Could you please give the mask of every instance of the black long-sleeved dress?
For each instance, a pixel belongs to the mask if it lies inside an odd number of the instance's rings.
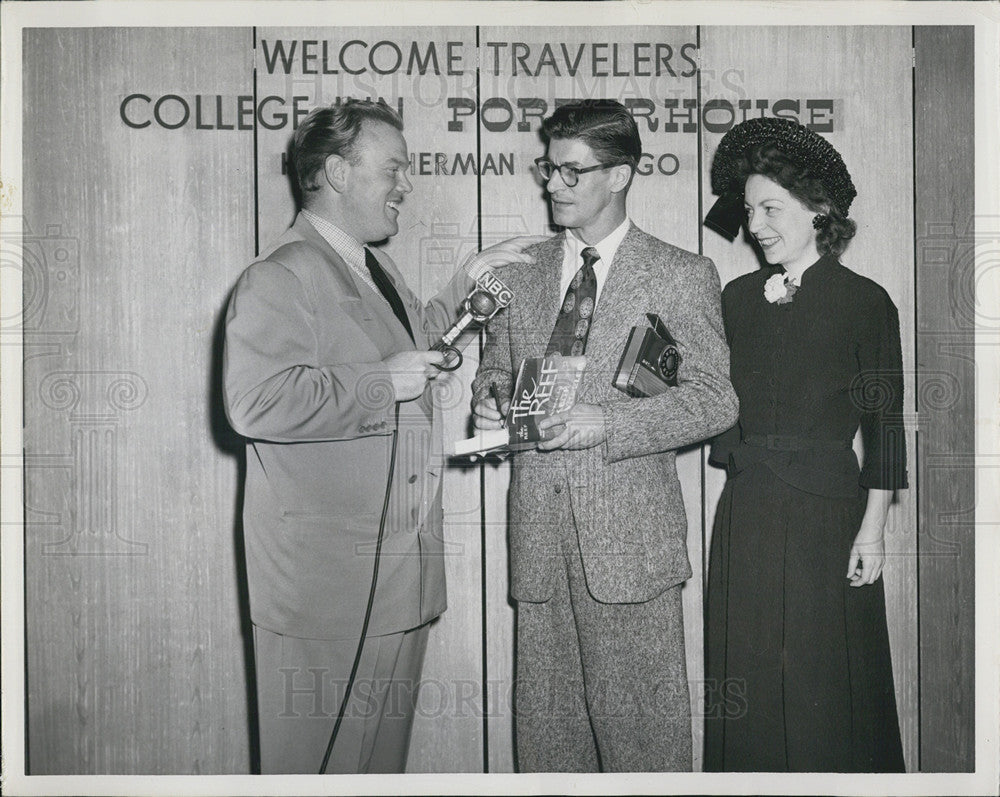
[[[729,477],[717,510],[711,548],[706,611],[706,771],[903,771],[903,762],[893,684],[882,578],[871,586],[851,587],[846,576],[850,549],[864,514],[868,489],[895,489],[907,486],[898,310],[882,287],[842,266],[834,257],[824,256],[807,270],[790,304],[769,303],[764,297],[764,282],[779,269],[766,268],[732,281],[723,292],[723,313],[731,355],[731,377],[740,401],[739,424],[713,442],[712,459],[727,468]],[[861,468],[850,444],[860,424],[865,459]]]

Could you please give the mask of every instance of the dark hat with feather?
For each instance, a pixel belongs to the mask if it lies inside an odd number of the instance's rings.
[[[823,184],[834,206],[846,217],[850,206],[857,193],[842,157],[832,145],[817,133],[789,119],[773,117],[750,119],[730,129],[722,139],[714,156],[711,172],[712,190],[719,198],[705,217],[705,223],[731,241],[736,237],[744,219],[743,196],[745,174],[739,168],[740,162],[750,150],[763,145],[772,145],[787,157],[805,169],[809,175]]]

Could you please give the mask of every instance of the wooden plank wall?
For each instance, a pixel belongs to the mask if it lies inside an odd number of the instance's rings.
[[[925,771],[967,772],[975,769],[974,655],[975,649],[975,442],[974,349],[977,314],[974,267],[975,206],[974,137],[974,40],[972,27],[918,27],[914,29],[915,61],[915,195],[917,310],[917,409],[920,414],[920,462],[915,468],[920,486],[919,565],[920,742],[919,767]]]
[[[422,28],[420,41],[461,42],[462,68],[452,75],[336,76],[266,68],[264,40],[412,41],[413,31],[401,29],[52,29],[25,32],[24,214],[30,252],[25,266],[26,582],[29,771],[34,774],[250,772],[254,727],[247,681],[246,606],[238,515],[241,442],[229,431],[219,405],[220,321],[228,293],[240,270],[291,221],[295,206],[280,161],[292,124],[220,129],[216,96],[227,124],[236,121],[241,96],[280,97],[261,116],[276,125],[279,113],[348,95],[403,99],[410,151],[431,154],[427,173],[416,159],[400,234],[386,246],[411,283],[426,298],[476,245],[547,228],[546,203],[529,165],[542,151],[535,117],[520,131],[518,100],[601,96],[653,101],[658,127],[640,121],[651,174],[635,178],[629,209],[637,224],[663,239],[714,258],[723,282],[757,266],[749,245],[723,240],[699,224],[711,198],[707,173],[726,120],[724,105],[689,132],[683,100],[732,102],[794,100],[800,120],[808,121],[808,100],[834,100],[819,116],[834,120],[829,139],[842,151],[860,190],[853,211],[861,229],[844,262],[885,285],[901,311],[908,412],[921,411],[919,450],[910,425],[911,481],[891,513],[886,580],[897,692],[908,768],[960,770],[971,766],[972,744],[971,481],[947,468],[971,454],[971,321],[954,308],[972,290],[966,250],[971,213],[971,44],[962,30],[917,29],[917,85],[912,84],[910,28],[615,28],[615,42],[670,44],[675,75],[515,74],[510,58],[495,66],[487,42],[566,43],[570,49],[595,40],[595,28]],[[505,529],[507,466],[449,469],[445,489],[450,608],[433,630],[409,765],[412,772],[511,772],[513,759],[510,709],[514,613],[508,601]],[[678,457],[695,575],[684,590],[696,751],[700,751],[701,601],[708,537],[722,478],[699,446]],[[133,92],[149,96],[130,105],[133,120],[147,120],[158,97],[203,98],[202,116],[176,128],[127,126],[118,115],[121,101]],[[435,174],[437,152],[512,160],[512,173]],[[453,389],[446,437],[464,437],[474,350]],[[700,41],[699,74],[679,54],[684,43]],[[677,99],[678,132],[665,132],[665,101]],[[912,119],[916,118],[917,206],[913,207]],[[180,103],[169,99],[160,108],[168,124],[179,121]],[[935,234],[954,248],[949,260],[936,261]],[[943,406],[939,391],[958,384],[956,403]],[[478,98],[484,113],[464,113]],[[506,102],[515,112],[505,128]]]
[[[27,30],[24,37],[24,222],[39,258],[26,299],[24,391],[25,395],[27,676],[29,773],[243,773],[249,767],[245,652],[241,634],[236,529],[238,445],[224,424],[213,379],[218,365],[220,315],[237,271],[253,254],[252,136],[236,130],[191,131],[191,126],[130,128],[120,119],[119,106],[133,92],[152,98],[129,105],[130,119],[149,122],[157,98],[174,93],[192,103],[197,94],[251,95],[251,30],[190,29],[165,33],[152,29],[66,29]],[[173,125],[184,116],[178,100],[160,105],[161,117]]]

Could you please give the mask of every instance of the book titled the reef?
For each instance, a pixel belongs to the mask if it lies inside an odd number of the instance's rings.
[[[484,431],[471,438],[456,442],[451,453],[455,456],[475,456],[490,453],[510,452],[534,448],[538,442],[555,436],[555,431],[542,432],[538,427],[543,419],[568,410],[575,404],[586,363],[586,356],[565,356],[553,354],[542,357],[525,359],[520,365],[506,418],[506,428]]]

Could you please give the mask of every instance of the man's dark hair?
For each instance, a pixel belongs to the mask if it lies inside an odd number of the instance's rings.
[[[323,170],[326,159],[331,155],[337,154],[352,161],[356,158],[354,148],[365,121],[386,123],[399,130],[403,130],[403,121],[397,112],[385,104],[366,100],[347,99],[335,105],[320,107],[311,111],[294,133],[290,152],[291,160],[303,198],[310,192],[318,190],[320,184],[315,177]]]
[[[642,144],[636,123],[631,113],[618,101],[602,99],[598,100],[586,100],[560,106],[554,113],[542,122],[542,133],[544,140],[579,138],[589,146],[602,163],[629,164],[634,173],[642,154]]]

